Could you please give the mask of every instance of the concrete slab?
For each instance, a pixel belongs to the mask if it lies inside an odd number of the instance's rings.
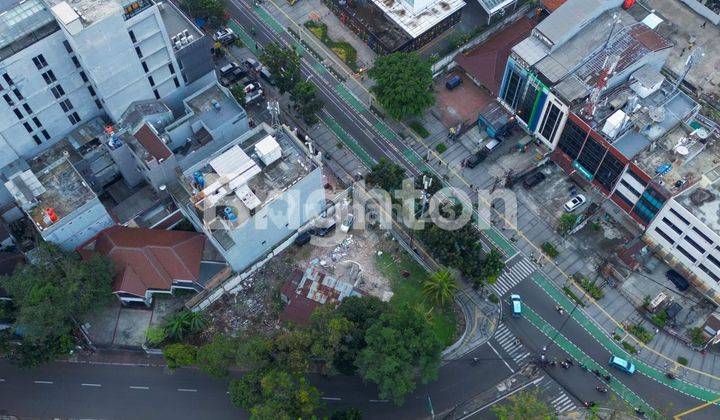
[[[141,347],[146,338],[146,332],[152,316],[152,311],[143,309],[133,309],[123,308],[120,313],[113,343],[114,346],[127,347]]]
[[[99,347],[108,347],[112,346],[115,331],[121,307],[120,301],[114,299],[106,305],[98,307],[83,320],[86,326],[86,330],[93,344]]]
[[[478,111],[495,99],[486,91],[478,87],[463,73],[459,71],[454,71],[444,77],[437,78],[434,85],[434,89],[436,96],[436,106],[440,113],[440,119],[445,127],[448,129],[462,123],[466,125],[474,125],[477,121]],[[463,83],[452,90],[448,90],[445,86],[446,80],[455,75],[461,76]]]

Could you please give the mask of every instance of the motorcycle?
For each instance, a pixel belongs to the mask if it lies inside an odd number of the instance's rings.
[[[607,393],[608,391],[609,390],[605,387],[601,386],[596,386],[596,390],[599,392],[603,393]]]
[[[570,367],[570,366],[567,362],[563,361],[562,363],[561,361],[561,366],[565,369],[569,369]]]
[[[565,311],[563,310],[565,309],[560,306],[558,304],[555,308],[557,312],[561,315],[564,315]]]
[[[595,406],[595,402],[593,401],[585,401],[584,400],[583,405],[586,408],[590,408]]]
[[[473,357],[471,361],[471,365],[472,363],[473,365],[478,363],[479,362],[479,358],[475,357]]]
[[[573,366],[574,366],[574,363],[572,359],[568,358],[566,358],[565,361],[568,365]]]

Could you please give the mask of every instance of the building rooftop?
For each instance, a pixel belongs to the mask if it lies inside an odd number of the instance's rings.
[[[717,181],[720,177],[720,167],[717,166],[705,174],[711,184],[706,184],[702,183],[689,189],[675,199],[680,203],[707,226],[715,232],[720,234],[720,182]]]
[[[240,225],[251,218],[261,208],[282,195],[284,191],[308,174],[317,167],[316,162],[310,158],[302,145],[285,126],[273,133],[269,126],[263,123],[199,162],[184,172],[181,182],[185,190],[190,193],[190,200],[200,212],[214,208],[216,213],[209,222],[211,226],[216,223],[219,228],[232,228]],[[224,208],[230,208],[233,214],[229,218]]]
[[[195,24],[191,21],[175,6],[173,2],[165,1],[159,9],[161,17],[166,28],[168,34],[175,49],[179,50],[203,37],[203,34]]]
[[[87,27],[113,14],[122,14],[125,20],[126,20],[141,12],[154,4],[153,0],[46,0],[55,15],[62,24],[68,25],[79,18],[83,27]]]
[[[406,2],[402,0],[371,0],[380,9],[412,38],[417,38],[453,13],[465,6],[465,0],[443,0]],[[489,3],[496,3],[496,0],[484,0]],[[410,4],[415,3],[415,8]]]
[[[212,130],[244,113],[243,108],[217,84],[214,84],[209,87],[184,100],[187,108],[193,113],[195,118],[200,121],[210,130]]]
[[[60,221],[90,201],[96,198],[95,194],[75,168],[65,156],[53,162],[50,162],[40,170],[36,169],[26,170],[15,175],[5,184],[20,206],[24,209],[39,228],[43,230]]]
[[[555,10],[542,22],[536,26],[535,30],[541,39],[547,42],[549,47],[553,48],[562,44],[577,34],[578,31],[582,30],[589,25],[594,25],[597,17],[610,9],[616,9],[622,4],[623,0],[569,0]]]
[[[142,147],[134,147],[137,153],[146,161],[156,161],[161,162],[169,158],[173,154],[170,150],[160,138],[153,128],[148,123],[144,123],[133,136]]]
[[[131,130],[135,130],[145,121],[150,117],[157,116],[167,115],[172,119],[172,112],[163,102],[155,100],[147,100],[133,102],[122,115],[120,119],[120,125],[128,128]],[[161,126],[155,121],[149,121],[156,127]]]
[[[0,0],[0,61],[5,59],[18,52],[42,38],[57,31],[59,27],[52,14],[41,0]]]

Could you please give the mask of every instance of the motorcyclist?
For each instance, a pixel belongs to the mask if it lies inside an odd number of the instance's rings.
[[[596,390],[602,393],[607,393],[608,391],[608,389],[606,387],[598,385],[597,387],[596,385]]]

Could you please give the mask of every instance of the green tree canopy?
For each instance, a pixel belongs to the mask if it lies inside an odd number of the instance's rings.
[[[196,360],[197,349],[194,346],[180,343],[174,343],[163,348],[163,355],[167,362],[168,367],[171,369],[175,369],[184,366],[189,366],[195,364]]]
[[[272,75],[273,80],[278,88],[281,94],[292,91],[301,78],[300,67],[300,57],[293,48],[287,48],[276,43],[273,43],[266,46],[264,51],[260,59],[268,68]]]
[[[433,105],[435,101],[432,86],[433,82],[431,67],[429,63],[421,59],[417,53],[396,52],[391,54],[379,57],[368,73],[370,77],[374,79],[376,83],[372,90],[385,110],[394,118],[400,119],[421,114],[424,110]]]
[[[495,404],[491,409],[496,416],[501,420],[518,420],[527,419],[548,420],[556,418],[551,408],[544,402],[538,398],[538,393],[534,391],[521,391],[511,396],[504,402],[499,404]]]
[[[311,418],[320,407],[320,391],[308,384],[305,378],[280,370],[273,369],[264,372],[256,371],[246,374],[239,380],[232,380],[229,387],[230,398],[232,403],[249,411],[252,418],[261,419],[285,419],[289,420],[303,418]]]
[[[560,235],[564,236],[572,230],[576,225],[579,219],[579,215],[571,213],[566,213],[559,217],[557,230]]]
[[[358,371],[363,378],[377,384],[380,397],[391,399],[398,405],[402,404],[406,395],[414,390],[418,379],[424,383],[436,377],[439,364],[442,345],[429,325],[423,317],[410,307],[404,306],[381,315],[378,321],[370,326],[365,334],[366,347],[362,349],[356,361]]]
[[[262,370],[269,366],[272,362],[273,344],[268,338],[258,335],[254,335],[239,340],[239,344],[236,353],[236,361],[239,366],[245,369],[252,370]]]
[[[482,264],[482,276],[479,280],[485,284],[493,284],[504,268],[505,264],[502,254],[496,249],[492,248],[490,252],[484,257]],[[476,285],[478,282],[476,278]]]
[[[317,95],[317,87],[312,83],[308,81],[300,81],[291,89],[290,99],[293,103],[293,107],[295,110],[307,124],[311,125],[318,122],[318,118],[316,114],[323,108],[324,104],[322,100]]]
[[[228,367],[235,363],[237,355],[237,341],[230,337],[218,335],[213,338],[211,342],[202,346],[197,349],[196,361],[199,368],[212,376],[219,378],[227,376],[229,372]]]
[[[176,340],[181,341],[203,330],[207,322],[204,312],[200,311],[192,311],[185,309],[170,316],[164,320],[164,326],[167,336]]]
[[[202,18],[207,20],[207,25],[211,28],[215,28],[219,27],[225,23],[226,8],[223,2],[219,0],[181,0],[180,4],[191,16],[198,18]]]
[[[451,272],[447,269],[443,268],[428,276],[422,283],[422,291],[425,297],[429,299],[431,303],[441,306],[444,306],[453,299],[458,288],[458,286]]]
[[[380,188],[386,191],[392,195],[394,192],[402,187],[402,182],[405,178],[405,169],[398,165],[383,158],[376,164],[372,167],[370,172],[366,175],[365,179],[368,185]]]
[[[0,277],[0,284],[8,293],[13,300],[15,309],[16,331],[28,346],[26,350],[32,353],[32,364],[49,360],[67,351],[67,346],[60,346],[56,343],[64,336],[63,343],[73,342],[69,337],[76,322],[80,320],[93,308],[112,298],[113,265],[109,259],[96,255],[87,260],[82,260],[77,253],[65,251],[50,243],[41,243],[37,249],[35,264],[25,265],[19,268],[9,277]]]
[[[244,107],[246,103],[246,97],[245,86],[241,84],[236,84],[230,88],[230,91],[234,98],[238,103],[240,105]]]
[[[362,420],[363,416],[361,411],[359,409],[351,407],[343,410],[334,411],[330,417],[330,420]]]

